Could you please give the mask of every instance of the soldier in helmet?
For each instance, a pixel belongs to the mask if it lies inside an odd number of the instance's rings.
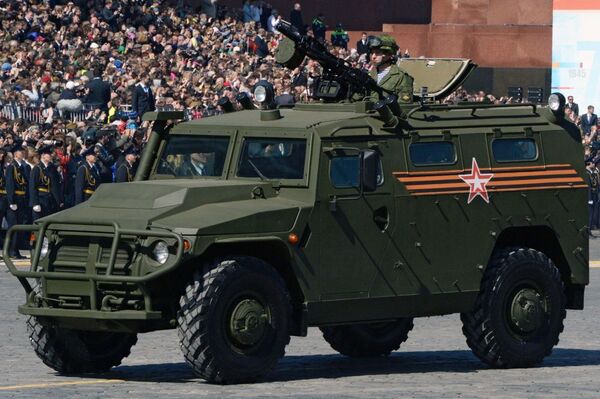
[[[399,67],[396,63],[397,61],[396,54],[399,48],[394,39],[388,35],[380,35],[370,40],[369,45],[371,53],[371,63],[374,67],[370,72],[370,76],[377,82],[380,87],[397,95],[399,103],[411,103],[413,100],[413,77],[408,74]],[[378,93],[371,93],[372,97],[378,98]]]

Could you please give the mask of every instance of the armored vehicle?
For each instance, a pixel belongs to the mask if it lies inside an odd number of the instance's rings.
[[[407,338],[415,317],[460,313],[468,345],[482,361],[493,367],[525,367],[539,364],[558,342],[567,309],[583,309],[584,288],[588,283],[588,233],[587,190],[581,145],[576,127],[564,119],[564,97],[553,94],[549,106],[477,104],[447,105],[434,103],[460,84],[474,65],[468,60],[405,60],[401,66],[415,78],[415,103],[398,106],[389,102],[324,102],[277,109],[269,107],[273,91],[264,83],[258,86],[255,97],[268,106],[177,124],[169,122],[183,117],[179,112],[148,113],[143,118],[155,121],[134,182],[100,186],[88,202],[39,220],[32,226],[17,226],[9,230],[3,253],[8,267],[26,289],[27,297],[19,312],[30,317],[27,322],[33,349],[46,365],[62,373],[101,372],[119,364],[136,342],[137,333],[176,328],[185,359],[199,376],[214,384],[257,381],[275,367],[291,337],[306,335],[308,327],[317,326],[334,349],[349,357],[384,356],[397,349]],[[31,231],[35,239],[30,269],[18,269],[6,255],[14,236]]]

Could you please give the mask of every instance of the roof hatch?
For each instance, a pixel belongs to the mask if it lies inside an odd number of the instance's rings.
[[[400,60],[400,67],[414,78],[414,96],[420,97],[422,87],[428,87],[428,98],[434,100],[440,99],[447,96],[463,83],[469,75],[477,66],[468,59],[425,58],[404,58]]]

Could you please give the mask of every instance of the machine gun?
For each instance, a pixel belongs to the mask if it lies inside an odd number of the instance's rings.
[[[287,21],[281,20],[275,28],[287,38],[281,41],[276,54],[276,61],[281,64],[291,69],[298,67],[306,57],[316,60],[323,68],[323,75],[315,80],[314,92],[313,96],[327,102],[337,102],[343,100],[350,100],[354,94],[359,94],[364,97],[368,96],[371,91],[379,94],[380,98],[385,99],[390,103],[395,102],[396,98],[395,94],[383,89],[365,72],[352,66],[346,61],[331,54],[327,49],[325,45],[311,37],[300,34],[298,30]]]

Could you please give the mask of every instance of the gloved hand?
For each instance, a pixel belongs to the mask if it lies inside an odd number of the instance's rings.
[[[41,212],[41,206],[39,205],[34,205],[36,206],[32,206],[34,207],[32,208],[34,212],[38,213]]]
[[[12,204],[9,206],[11,210],[16,211],[18,207],[17,204]]]

